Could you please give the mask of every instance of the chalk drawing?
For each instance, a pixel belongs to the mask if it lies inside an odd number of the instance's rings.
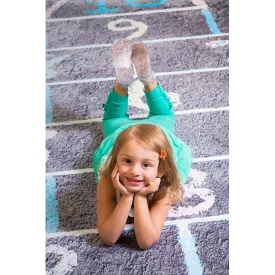
[[[51,99],[51,92],[50,87],[46,86],[46,123],[51,123],[53,118],[53,112],[52,114],[53,105]]]
[[[53,138],[57,133],[57,131],[53,130],[46,130],[46,140]],[[49,159],[50,151],[46,149],[46,164]]]
[[[58,229],[59,225],[58,210],[58,202],[56,197],[57,187],[56,178],[53,176],[47,176],[46,179],[46,233],[55,233],[59,231]]]
[[[195,238],[192,234],[188,227],[187,225],[179,227],[179,233],[178,240],[182,248],[185,258],[185,263],[187,267],[188,273],[190,275],[203,275],[203,268],[199,257],[197,251],[196,242]]]
[[[168,96],[170,100],[173,105],[173,108],[177,108],[181,103],[180,99],[180,95],[178,93],[172,92],[168,92],[167,95]]]
[[[197,6],[202,5],[206,5],[205,1],[203,0],[191,0],[192,3]]]
[[[98,9],[96,10],[87,10],[87,12],[86,13],[90,15],[91,14],[103,14],[110,13],[114,12],[118,10],[118,8],[115,8],[109,9],[105,7],[105,0],[98,0]],[[93,1],[89,0],[86,0],[87,3],[91,3]]]
[[[58,10],[58,9],[66,3],[69,1],[67,0],[60,0],[58,1],[53,5],[49,8],[47,9],[46,14],[46,18],[49,19],[54,11]]]
[[[153,3],[136,3],[136,0],[127,0],[126,3],[127,5],[137,8],[147,8],[156,7],[166,4],[167,0],[154,1]]]
[[[125,38],[130,40],[141,36],[147,31],[148,27],[145,23],[138,21],[137,21],[130,19],[126,19],[122,18],[109,22],[108,25],[108,29],[114,31],[125,31],[138,29],[130,35]],[[124,26],[120,26],[118,25],[123,23],[128,23],[128,25]]]
[[[214,48],[221,47],[229,45],[229,40],[214,40],[216,41],[205,42],[205,45],[209,47]]]
[[[142,98],[145,97],[144,90],[144,86],[140,80],[136,80],[130,85],[128,89],[129,93],[129,106],[131,106],[144,110],[149,111],[148,105],[142,101]],[[172,92],[168,92],[167,95],[172,103],[174,108],[179,106],[181,103],[179,94]]]
[[[217,24],[216,23],[212,13],[211,12],[211,11],[206,8],[205,8],[201,10],[202,14],[205,18],[205,20],[211,33],[216,34],[220,34],[221,32]]]
[[[70,55],[66,55],[54,57],[54,55],[50,54],[46,54],[47,61],[46,64],[46,78],[48,79],[54,77],[56,74],[55,70],[53,69],[54,65],[59,63],[63,61],[65,58],[69,56]],[[52,57],[54,58],[51,58]]]
[[[200,198],[204,201],[195,206],[180,206],[172,207],[169,211],[168,216],[170,217],[174,217],[189,216],[195,214],[199,214],[202,212],[208,211],[214,204],[215,200],[215,196],[212,190],[211,190],[207,188],[202,188],[201,186],[205,183],[206,173],[195,169],[191,169],[189,177],[193,179],[192,180],[186,184],[184,186],[185,194],[183,195],[187,198],[191,198],[194,194],[200,197]]]
[[[129,93],[129,97],[128,102],[129,105],[140,109],[148,111],[149,109],[147,104],[142,101],[142,97],[144,96],[144,86],[141,81],[137,80],[130,85],[128,89]]]
[[[59,245],[49,245],[46,249],[46,253],[53,253],[57,255],[61,255],[62,257],[58,264],[49,270],[48,269],[46,275],[64,275],[68,273],[73,271],[74,267],[78,265],[77,262],[77,254],[74,250],[69,250]]]

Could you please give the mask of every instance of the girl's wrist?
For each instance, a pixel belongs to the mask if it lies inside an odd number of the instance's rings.
[[[135,196],[147,198],[147,195],[149,194],[145,194],[139,191],[135,193]]]
[[[132,201],[134,197],[134,193],[130,193],[128,194],[122,194],[122,198],[124,198],[126,200],[131,200]]]
[[[142,194],[137,192],[136,194],[135,192],[134,199],[135,200],[146,200],[147,202],[147,195]]]

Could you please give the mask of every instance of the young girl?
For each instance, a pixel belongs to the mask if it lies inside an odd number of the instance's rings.
[[[115,41],[112,51],[117,80],[108,97],[104,110],[103,124],[104,140],[94,154],[93,164],[96,180],[98,182],[97,195],[98,232],[105,244],[110,246],[116,243],[122,232],[127,220],[128,216],[134,216],[134,227],[136,239],[140,248],[145,249],[158,241],[171,205],[180,202],[183,196],[182,186],[187,179],[192,161],[191,149],[174,135],[175,119],[171,103],[163,89],[157,82],[151,67],[147,49],[142,42],[132,43],[125,39]],[[132,120],[127,116],[128,98],[128,87],[134,80],[132,68],[134,64],[139,79],[144,85],[146,98],[150,111],[148,117],[142,120]]]

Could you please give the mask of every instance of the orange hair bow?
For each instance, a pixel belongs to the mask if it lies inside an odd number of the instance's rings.
[[[160,154],[160,158],[164,160],[166,160],[164,159],[168,156],[167,155],[166,149],[162,149]]]

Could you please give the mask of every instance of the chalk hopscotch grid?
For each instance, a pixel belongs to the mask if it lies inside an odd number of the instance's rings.
[[[229,33],[221,33],[215,34],[216,33],[212,34],[200,35],[193,36],[177,37],[165,38],[149,40],[143,40],[143,43],[147,44],[160,43],[164,42],[181,41],[187,40],[202,39],[209,38],[220,37],[229,36]],[[47,52],[63,51],[72,50],[86,49],[90,48],[94,48],[111,47],[112,45],[111,43],[108,43],[104,44],[95,44],[85,45],[70,47],[51,48],[47,48],[46,51]]]
[[[70,121],[64,121],[48,123],[48,116],[47,118],[47,122],[46,126],[47,128],[52,127],[65,126],[83,124],[88,124],[97,122],[101,122],[103,118],[102,117],[89,119]],[[210,108],[192,109],[188,110],[176,111],[174,112],[175,116],[187,115],[191,114],[208,113],[214,112],[229,111],[229,106],[225,106],[223,107]],[[142,119],[147,117],[149,113],[145,113],[145,114],[134,115],[130,115],[129,118],[132,119]],[[52,117],[52,113],[51,116],[49,117]]]
[[[70,170],[58,171],[48,172],[47,171],[46,176],[57,176],[68,175],[72,175],[88,173],[94,173],[94,169],[92,168],[84,168],[82,169]],[[193,163],[208,162],[223,160],[227,160],[229,159],[229,155],[219,155],[217,156],[213,156],[202,158],[195,158],[193,159]]]
[[[183,253],[185,254],[185,258],[188,271],[190,275],[198,275],[203,274],[200,259],[197,253],[195,245],[195,241],[194,237],[190,231],[187,227],[183,228],[178,223],[179,231],[179,241],[182,247]],[[207,6],[204,6],[202,12],[208,25],[211,32],[215,34],[221,33],[217,26],[216,22],[215,22],[211,13],[207,8]],[[89,19],[86,17],[78,18],[72,18],[52,19],[48,19],[47,22],[63,21],[68,20],[72,20]],[[91,16],[89,18],[107,17],[122,16],[122,14],[103,14],[105,15]],[[51,199],[56,199],[54,197],[56,185],[53,184],[50,189],[52,195]],[[135,12],[133,13],[127,13],[124,15],[135,15],[139,12]],[[53,182],[53,176],[47,179]],[[194,8],[201,9],[202,7],[194,7]],[[163,12],[170,12],[166,10],[165,10]],[[48,233],[47,236],[51,236]],[[58,212],[57,215],[58,220]],[[175,221],[172,222],[176,223]],[[228,217],[225,218],[228,219]]]
[[[206,68],[196,69],[192,69],[179,71],[167,72],[156,72],[155,75],[158,76],[176,75],[187,74],[195,73],[210,72],[218,71],[229,70],[229,69],[228,65],[227,67]],[[98,78],[88,79],[74,80],[55,82],[47,82],[46,85],[50,87],[51,86],[62,85],[73,84],[77,84],[95,82],[99,82],[115,80],[117,78],[113,77],[107,77],[105,78]]]
[[[188,226],[189,224],[200,223],[204,223],[218,221],[222,221],[229,220],[229,214],[224,214],[226,215],[211,216],[199,218],[187,218],[177,219],[170,221],[166,221],[164,225],[167,226],[172,226],[176,225],[180,228]],[[79,230],[67,231],[51,232],[46,234],[46,239],[68,236],[78,236],[92,234],[98,234],[98,228],[92,228],[88,229],[83,229]],[[134,229],[134,225],[132,224],[126,224],[124,228],[125,231],[132,230]]]
[[[121,13],[111,14],[106,14],[92,15],[75,17],[61,18],[57,18],[47,19],[46,22],[58,22],[67,21],[80,20],[84,20],[98,18],[108,18],[117,17],[130,16],[149,14],[164,13],[182,11],[194,10],[198,10],[207,9],[208,6],[205,4],[202,5],[190,7],[174,8],[165,9],[151,10],[147,10],[132,12]]]
[[[187,226],[191,223],[203,223],[207,222],[216,221],[229,220],[229,214],[214,216],[200,218],[182,219],[178,219],[171,221],[166,221],[165,226],[175,225],[178,227],[179,233],[178,239],[181,246],[183,252],[186,257],[186,264],[190,266],[190,270],[198,272],[201,268],[199,257],[196,253],[196,242],[190,231]],[[87,229],[63,232],[57,232],[51,231],[45,236],[48,238],[56,238],[66,236],[77,236],[91,234],[97,234],[98,232],[96,228],[92,229]],[[133,224],[129,224],[125,226],[124,230],[133,230]],[[55,214],[50,215],[57,217],[58,215],[57,210]],[[47,179],[53,181],[53,177]],[[188,273],[191,274],[202,274],[200,273]],[[51,225],[54,226],[54,224]],[[57,228],[57,226],[54,227]]]

